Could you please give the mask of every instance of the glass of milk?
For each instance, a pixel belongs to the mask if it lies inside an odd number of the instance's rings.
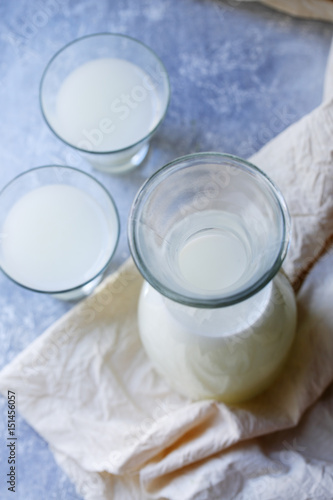
[[[294,293],[288,280],[280,269],[287,252],[290,233],[290,219],[285,202],[279,190],[265,174],[250,163],[230,155],[215,153],[199,153],[177,159],[156,172],[140,189],[133,203],[129,221],[129,240],[132,256],[145,281],[141,292],[138,309],[138,325],[143,344],[155,367],[176,390],[193,399],[212,398],[233,404],[249,399],[266,389],[280,373],[292,345],[296,324],[296,307]]]
[[[87,36],[73,41],[56,53],[47,66],[41,79],[40,92],[41,109],[46,122],[52,131],[65,143],[82,155],[97,169],[111,173],[122,173],[139,165],[147,155],[150,139],[164,118],[170,98],[170,87],[167,72],[162,62],[152,50],[137,40],[127,36],[118,34],[103,33]]]
[[[51,166],[34,168],[21,174],[9,183],[0,193],[0,268],[12,280],[23,287],[33,291],[47,293],[64,300],[76,300],[89,294],[101,280],[104,272],[107,268],[117,246],[120,229],[118,212],[111,196],[99,182],[89,175],[73,167]]]

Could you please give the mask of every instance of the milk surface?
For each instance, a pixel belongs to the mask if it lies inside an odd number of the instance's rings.
[[[0,252],[2,269],[12,278],[25,286],[42,291],[59,291],[76,287],[96,276],[107,263],[115,246],[117,239],[117,221],[115,213],[113,220],[108,220],[100,205],[86,193],[74,186],[55,184],[36,188],[19,199],[9,212],[2,229],[3,237]]]
[[[217,230],[211,229],[204,232],[189,240],[180,251],[179,260],[179,266],[184,279],[196,287],[205,290],[220,290],[233,284],[240,278],[246,269],[247,259],[247,255],[241,240],[232,234]]]
[[[152,81],[148,74],[136,65],[126,60],[115,58],[101,58],[84,63],[69,74],[62,84],[57,95],[56,108],[56,115],[53,119],[55,131],[65,140],[75,146],[84,149],[97,152],[105,152],[125,148],[134,144],[142,139],[154,129],[159,119],[160,104]]]

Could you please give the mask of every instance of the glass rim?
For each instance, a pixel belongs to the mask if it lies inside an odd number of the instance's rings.
[[[115,33],[101,32],[103,33],[88,34],[71,41],[57,51],[48,62],[42,74],[39,86],[39,104],[44,121],[52,133],[65,144],[81,153],[95,155],[107,155],[120,153],[128,151],[146,141],[152,136],[165,118],[169,106],[171,95],[171,88],[169,75],[164,64],[160,58],[149,46],[137,39],[127,35],[119,33]],[[43,84],[51,65],[56,59],[60,55],[69,47],[89,38],[103,37],[104,36],[116,38],[125,38],[140,45],[152,54],[158,62],[162,68],[166,79],[168,95],[165,107],[157,123],[152,130],[141,139],[130,145],[122,148],[106,151],[94,151],[78,147],[68,141],[59,135],[52,126],[49,121],[44,110],[42,95],[43,95]]]
[[[267,174],[250,162],[234,155],[216,152],[202,152],[185,155],[169,162],[156,171],[152,176],[147,179],[139,189],[132,204],[128,221],[127,236],[132,257],[139,271],[146,281],[156,290],[166,297],[176,302],[189,306],[203,308],[214,308],[230,306],[249,298],[264,288],[274,277],[280,269],[285,258],[290,244],[291,226],[291,219],[286,202],[280,190]],[[137,227],[138,219],[136,215],[142,207],[144,202],[144,198],[147,192],[155,187],[167,177],[185,166],[180,166],[185,162],[201,159],[214,161],[215,158],[228,160],[239,164],[262,178],[273,194],[279,208],[282,222],[282,235],[280,249],[269,271],[265,273],[251,285],[241,291],[231,294],[226,297],[209,297],[209,298],[187,295],[177,292],[160,282],[149,269],[141,255],[137,243]]]
[[[88,280],[77,286],[65,289],[49,291],[50,290],[42,290],[25,285],[21,283],[7,273],[0,264],[0,269],[4,275],[17,285],[27,290],[48,295],[63,294],[61,293],[73,292],[78,290],[89,284],[105,272],[111,261],[116,251],[119,241],[121,228],[120,223],[120,219],[118,209],[112,196],[102,183],[88,173],[74,167],[51,164],[32,168],[20,173],[5,185],[0,191],[0,200],[3,193],[20,178],[39,170],[47,170],[55,168],[59,168],[69,170],[81,174],[101,187],[106,194],[114,210],[117,222],[117,235],[114,247],[105,265],[100,269],[101,270]],[[59,184],[63,184],[60,181]]]

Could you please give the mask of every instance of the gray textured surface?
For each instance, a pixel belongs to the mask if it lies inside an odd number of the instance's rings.
[[[332,31],[331,25],[314,21],[297,20],[254,3],[238,6],[235,1],[201,0],[49,0],[41,1],[15,0],[0,0],[0,188],[19,173],[31,167],[53,163],[72,165],[92,173],[92,168],[54,137],[43,122],[38,103],[38,86],[43,69],[54,52],[73,39],[86,34],[105,31],[120,32],[136,37],[152,47],[163,60],[171,77],[172,99],[166,119],[153,140],[149,157],[141,168],[122,177],[113,177],[93,171],[94,175],[112,192],[120,212],[122,225],[121,239],[111,270],[116,268],[127,256],[126,221],[131,202],[140,184],[154,171],[168,161],[181,155],[196,151],[214,150],[249,156],[288,125],[316,107],[321,101],[324,72]],[[14,498],[25,500],[78,499],[73,486],[56,464],[46,444],[21,417],[17,418],[19,440],[18,445],[17,493],[9,493],[6,486],[7,452],[4,440],[7,422],[5,401],[0,398],[0,499]],[[18,288],[0,273],[0,369],[73,305]]]

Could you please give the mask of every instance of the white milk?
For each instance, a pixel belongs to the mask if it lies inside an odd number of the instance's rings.
[[[160,104],[154,88],[154,84],[148,74],[136,65],[126,60],[115,58],[102,58],[90,61],[80,66],[67,76],[60,88],[57,98],[54,128],[58,135],[71,144],[83,149],[96,152],[103,152],[121,149],[134,144],[142,139],[154,129],[160,117]]]
[[[176,390],[193,399],[213,398],[232,403],[245,400],[259,393],[269,386],[281,370],[288,354],[293,340],[296,321],[296,307],[293,292],[287,279],[280,272],[271,283],[256,296],[234,306],[214,309],[201,309],[178,304],[164,297],[148,284],[144,284],[140,297],[138,316],[140,333],[143,344],[156,369],[163,375]]]
[[[277,375],[286,359],[293,339],[296,319],[296,307],[293,292],[287,279],[280,273],[262,290],[248,299],[231,306],[212,309],[189,307],[167,299],[148,284],[143,285],[139,303],[139,328],[143,344],[156,369],[165,377],[176,390],[194,399],[214,398],[229,402],[237,402],[250,398],[265,389]],[[240,289],[260,272],[260,265],[267,256],[258,239],[251,241],[252,235],[246,232],[241,219],[224,212],[211,211],[192,215],[183,219],[165,239],[165,263],[170,265],[169,272],[175,272],[177,282],[185,294],[190,291],[206,298],[227,295]]]
[[[207,291],[220,290],[234,284],[243,274],[246,268],[247,260],[247,255],[244,247],[240,239],[233,234],[217,230],[212,229],[203,232],[188,241],[181,250],[179,256],[179,268],[185,280],[192,285]]]
[[[2,228],[1,265],[7,274],[22,285],[42,291],[59,291],[76,287],[96,276],[107,263],[117,242],[117,219],[115,213],[112,220],[108,220],[99,204],[86,193],[73,186],[56,184],[36,188],[20,198],[10,210]]]

